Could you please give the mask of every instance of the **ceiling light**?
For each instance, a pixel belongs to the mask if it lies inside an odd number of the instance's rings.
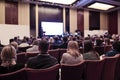
[[[108,4],[101,3],[97,2],[94,3],[89,6],[88,7],[88,8],[92,8],[102,10],[107,10],[111,8],[115,7],[115,6]]]
[[[75,2],[77,0],[38,0],[41,1],[50,2],[54,3],[63,4],[69,5]]]

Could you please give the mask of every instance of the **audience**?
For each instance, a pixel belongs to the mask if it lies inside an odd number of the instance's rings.
[[[16,49],[16,53],[20,53],[18,49],[18,43],[14,41],[9,44],[11,45]]]
[[[21,47],[28,47],[30,45],[26,42],[28,41],[24,38],[22,41],[22,43],[18,46]]]
[[[115,41],[112,45],[113,50],[112,48],[112,50],[107,52],[105,55],[106,56],[115,56],[115,55],[120,53],[120,41]]]
[[[20,64],[16,63],[16,59],[17,59],[16,55],[16,51],[14,47],[10,45],[9,46],[5,46],[2,50],[1,54],[1,58],[2,62],[0,66],[0,74],[2,74],[16,71],[20,69],[25,67],[24,64]]]
[[[67,49],[67,53],[64,53],[62,56],[61,62],[59,63],[64,64],[75,64],[80,63],[83,59],[83,57],[81,53],[79,53],[79,47],[77,41],[69,41]]]
[[[34,40],[33,43],[32,47],[27,49],[26,52],[39,52],[38,46],[39,42],[39,40]]]
[[[41,40],[39,43],[39,50],[40,52],[38,56],[33,57],[29,59],[27,63],[27,67],[37,69],[43,68],[47,68],[52,66],[58,63],[57,59],[53,57],[47,53],[49,48],[49,43],[45,40]]]
[[[91,40],[85,40],[84,43],[84,51],[83,56],[84,60],[99,60],[100,58],[99,54],[93,49],[93,44]]]
[[[67,49],[68,41],[68,40],[67,36],[64,36],[63,39],[63,43],[58,47],[61,48]]]

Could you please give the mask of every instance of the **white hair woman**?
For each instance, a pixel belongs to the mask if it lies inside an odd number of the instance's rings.
[[[79,49],[78,42],[76,41],[69,41],[68,43],[67,52],[62,55],[61,64],[75,64],[79,63],[83,60],[83,56],[82,55],[79,51]]]

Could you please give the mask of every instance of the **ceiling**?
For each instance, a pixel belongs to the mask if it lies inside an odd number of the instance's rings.
[[[25,2],[37,4],[42,5],[49,5],[56,6],[65,7],[78,9],[82,9],[94,11],[108,12],[109,12],[117,10],[120,10],[120,0],[76,0],[76,2],[72,3],[74,4],[68,5],[57,4],[55,3],[45,2],[38,0],[8,0],[11,1],[16,1]],[[106,11],[99,10],[95,9],[91,9],[87,7],[89,5],[93,3],[96,3],[94,2],[98,2],[110,4],[115,6],[117,6],[113,8]]]

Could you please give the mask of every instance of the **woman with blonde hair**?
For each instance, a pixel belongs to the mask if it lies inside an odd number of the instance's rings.
[[[0,74],[11,72],[18,70],[24,67],[24,64],[17,64],[16,61],[17,57],[16,56],[16,50],[13,46],[9,45],[7,46],[6,46],[2,49],[1,54],[1,58],[2,62],[0,66]]]
[[[67,52],[62,55],[61,64],[75,64],[80,63],[83,59],[83,57],[81,53],[79,53],[79,49],[78,42],[76,41],[69,41],[68,43]]]

